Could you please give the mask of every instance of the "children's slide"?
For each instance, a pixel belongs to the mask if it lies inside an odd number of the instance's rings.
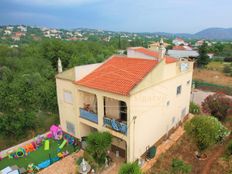
[[[67,141],[68,140],[64,140],[60,146],[59,145],[59,150],[60,150],[66,145]]]
[[[49,148],[50,143],[49,140],[45,140],[45,143],[44,150],[49,150],[50,146]]]

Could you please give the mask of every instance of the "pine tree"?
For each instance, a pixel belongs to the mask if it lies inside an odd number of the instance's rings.
[[[204,42],[202,46],[199,47],[199,55],[197,59],[197,66],[200,67],[204,67],[209,63],[210,59],[208,55],[207,54],[207,44]]]

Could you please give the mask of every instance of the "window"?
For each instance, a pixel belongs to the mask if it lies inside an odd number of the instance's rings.
[[[186,116],[186,108],[187,107],[183,108],[181,112],[181,116],[182,118]]]
[[[119,101],[120,111],[120,120],[125,121],[127,121],[127,106],[125,102],[123,101]]]
[[[64,91],[64,101],[67,103],[72,104],[73,102],[72,93],[68,91]]]
[[[190,80],[188,80],[187,83],[188,86],[190,84]]]
[[[181,89],[182,89],[181,85],[177,87],[177,95],[181,94]]]
[[[66,126],[67,132],[73,135],[75,135],[75,127],[73,123],[66,121]]]
[[[167,101],[167,104],[165,105],[169,106],[170,105],[170,101]]]
[[[175,117],[172,117],[172,124],[176,123],[175,122]]]

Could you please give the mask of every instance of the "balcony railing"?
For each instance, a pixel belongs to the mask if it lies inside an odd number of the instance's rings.
[[[104,117],[104,125],[111,128],[116,131],[120,132],[126,135],[127,133],[127,125],[124,123],[114,120],[116,119],[107,118],[109,117]]]
[[[98,117],[95,113],[87,111],[81,108],[80,109],[80,117],[93,122],[96,123],[98,123]]]

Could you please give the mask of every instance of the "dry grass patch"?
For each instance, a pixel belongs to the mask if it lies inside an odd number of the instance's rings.
[[[232,77],[227,76],[222,73],[223,72],[210,70],[204,69],[194,69],[193,78],[194,80],[198,80],[210,83],[226,86],[228,86],[232,87]]]

